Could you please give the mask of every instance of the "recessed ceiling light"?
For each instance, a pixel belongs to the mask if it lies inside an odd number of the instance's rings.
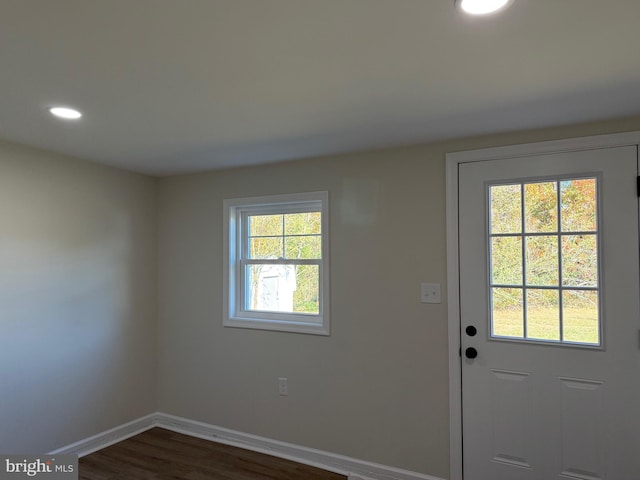
[[[455,0],[456,5],[464,12],[473,15],[484,15],[496,12],[507,7],[513,0]]]
[[[82,117],[82,113],[77,110],[71,108],[65,107],[54,107],[49,109],[50,113],[56,117],[69,120],[73,120],[78,119]]]

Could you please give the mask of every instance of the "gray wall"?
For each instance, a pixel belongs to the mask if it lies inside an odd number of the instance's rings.
[[[154,179],[7,143],[0,144],[0,453],[32,453],[49,451],[77,441],[154,411],[156,407],[156,183]]]
[[[263,436],[447,478],[449,446],[447,335],[446,304],[428,305],[419,303],[419,282],[440,282],[446,299],[445,153],[485,147],[640,129],[638,118],[625,120],[448,142],[444,143],[167,178],[159,181],[159,406],[161,411]],[[224,198],[318,190],[329,190],[331,217],[332,336],[328,337],[222,328],[222,203]],[[289,378],[289,397],[278,396],[277,379],[281,375]]]

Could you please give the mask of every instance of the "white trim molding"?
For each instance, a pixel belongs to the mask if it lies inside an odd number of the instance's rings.
[[[157,419],[157,426],[180,433],[258,452],[316,467],[347,476],[351,480],[444,480],[444,479],[406,470],[356,459],[320,450],[305,447],[215,426],[208,424],[171,415],[159,413]]]
[[[448,168],[450,160],[456,165],[460,163],[534,156],[558,153],[601,149],[606,148],[636,145],[640,144],[640,131],[630,132],[583,137],[542,142],[497,147],[449,153],[446,156]]]
[[[462,366],[460,354],[461,342],[460,320],[459,261],[458,252],[459,232],[458,177],[459,165],[463,163],[523,157],[635,145],[640,144],[640,132],[621,133],[566,139],[552,141],[500,147],[450,153],[446,155],[446,211],[447,257],[448,313],[449,357],[450,428],[450,480],[463,480],[462,407]]]
[[[274,456],[347,476],[348,480],[445,480],[441,478],[356,459],[324,451],[301,446],[232,430],[176,416],[158,412],[148,415],[54,451],[49,454],[75,454],[81,457],[107,447],[155,427],[161,428],[199,438]]]
[[[143,432],[157,426],[156,422],[157,414],[153,413],[139,418],[132,421],[100,433],[90,437],[50,452],[49,455],[72,454],[82,457],[107,447]]]

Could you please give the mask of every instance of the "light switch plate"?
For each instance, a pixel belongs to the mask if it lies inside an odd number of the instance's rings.
[[[441,303],[441,285],[438,283],[421,283],[421,302],[424,303],[438,304]]]

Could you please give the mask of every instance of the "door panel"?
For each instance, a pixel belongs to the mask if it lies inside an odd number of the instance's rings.
[[[582,379],[561,378],[562,400],[561,411],[562,415],[562,472],[566,475],[581,478],[579,475],[596,478],[605,478],[604,453],[604,441],[605,432],[603,422],[605,416],[604,407],[604,382],[593,381]]]
[[[529,372],[511,372],[499,370],[491,370],[491,383],[490,388],[492,396],[491,411],[491,416],[493,424],[493,461],[520,467],[531,468],[529,453],[532,449],[531,440],[532,425],[531,384]]]
[[[638,171],[636,146],[461,164],[459,168],[460,300],[463,363],[462,367],[464,480],[507,480],[594,479],[627,480],[640,478],[640,351],[638,340],[640,321],[638,238],[638,206],[635,188]],[[490,229],[490,185],[533,184],[538,196],[523,198],[519,208],[515,202],[512,210],[536,208],[536,223],[523,219],[520,234],[512,232],[517,222],[507,219],[493,237]],[[575,201],[570,213],[562,203],[544,205],[554,188],[557,195],[566,195],[573,186],[567,179],[597,178],[598,224],[596,234],[581,208],[588,199]],[[491,293],[507,294],[504,309],[509,315],[497,320],[497,339],[491,330]],[[522,255],[523,280],[516,274],[495,273],[497,261],[516,264],[516,255]],[[476,359],[465,358],[465,350],[471,346],[479,352]],[[586,244],[600,248],[600,264]],[[475,336],[466,335],[465,328],[472,325],[478,330]],[[490,248],[504,259],[489,261]],[[557,321],[559,334],[547,331]],[[569,342],[584,342],[591,345],[559,343],[563,338]],[[601,328],[594,327],[594,315],[599,317]],[[528,312],[528,321],[520,320],[523,310]],[[527,341],[527,332],[538,341]],[[587,225],[586,231],[571,225]],[[526,280],[535,270],[537,278]]]

